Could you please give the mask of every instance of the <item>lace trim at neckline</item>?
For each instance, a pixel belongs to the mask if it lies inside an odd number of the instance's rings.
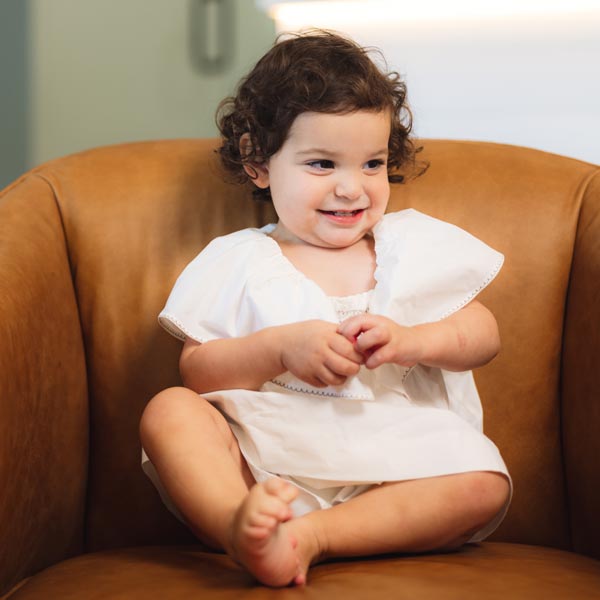
[[[328,296],[332,301],[339,302],[346,302],[355,300],[359,300],[363,298],[367,298],[371,296],[375,288],[371,288],[371,289],[361,292],[354,294],[343,296]]]

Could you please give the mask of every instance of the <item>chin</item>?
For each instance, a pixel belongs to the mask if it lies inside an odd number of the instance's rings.
[[[351,236],[341,236],[338,238],[325,240],[323,245],[327,247],[340,249],[348,247],[353,245],[360,241],[367,233],[359,235]]]

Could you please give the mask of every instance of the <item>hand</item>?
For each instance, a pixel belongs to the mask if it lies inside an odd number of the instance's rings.
[[[280,328],[281,340],[281,361],[284,368],[303,381],[313,386],[320,387],[343,384],[349,376],[357,374],[364,359],[362,355],[354,349],[353,344],[344,336],[337,332],[338,324],[317,320],[311,320],[284,326]]]
[[[338,332],[354,344],[355,349],[365,357],[365,367],[373,369],[385,363],[392,363],[407,367],[412,366],[419,362],[423,352],[421,337],[416,329],[399,325],[387,317],[369,314],[365,314],[349,318],[338,327]]]

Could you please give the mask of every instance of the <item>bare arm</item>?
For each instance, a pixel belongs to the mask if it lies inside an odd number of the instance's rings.
[[[228,389],[244,389],[257,390],[267,381],[286,371],[290,371],[299,378],[311,385],[319,387],[342,384],[348,376],[356,374],[364,357],[354,349],[353,344],[337,331],[337,324],[315,320],[264,329],[245,337],[213,340],[202,344],[190,339],[186,341],[180,359],[180,370],[185,386],[200,393]]]
[[[423,324],[412,327],[403,327],[385,317],[374,315],[362,315],[351,318],[341,324],[339,331],[350,340],[357,338],[355,343],[356,349],[364,354],[366,367],[371,368],[390,362],[406,366],[412,366],[418,363],[451,371],[466,371],[484,365],[495,357],[501,347],[497,323],[491,312],[476,300],[467,306],[439,322]]]

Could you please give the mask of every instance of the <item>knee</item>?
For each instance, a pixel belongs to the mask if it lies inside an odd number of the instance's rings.
[[[508,481],[505,476],[498,473],[490,472],[476,472],[465,474],[464,485],[462,492],[462,498],[469,510],[470,516],[474,523],[474,530],[476,531],[483,527],[493,519],[505,505],[509,497],[510,490]]]
[[[193,403],[199,406],[207,401],[191,390],[183,387],[174,387],[163,390],[153,397],[144,409],[140,422],[139,428],[142,445],[149,443],[157,436],[162,434],[171,435],[174,429],[186,419],[186,414]]]

